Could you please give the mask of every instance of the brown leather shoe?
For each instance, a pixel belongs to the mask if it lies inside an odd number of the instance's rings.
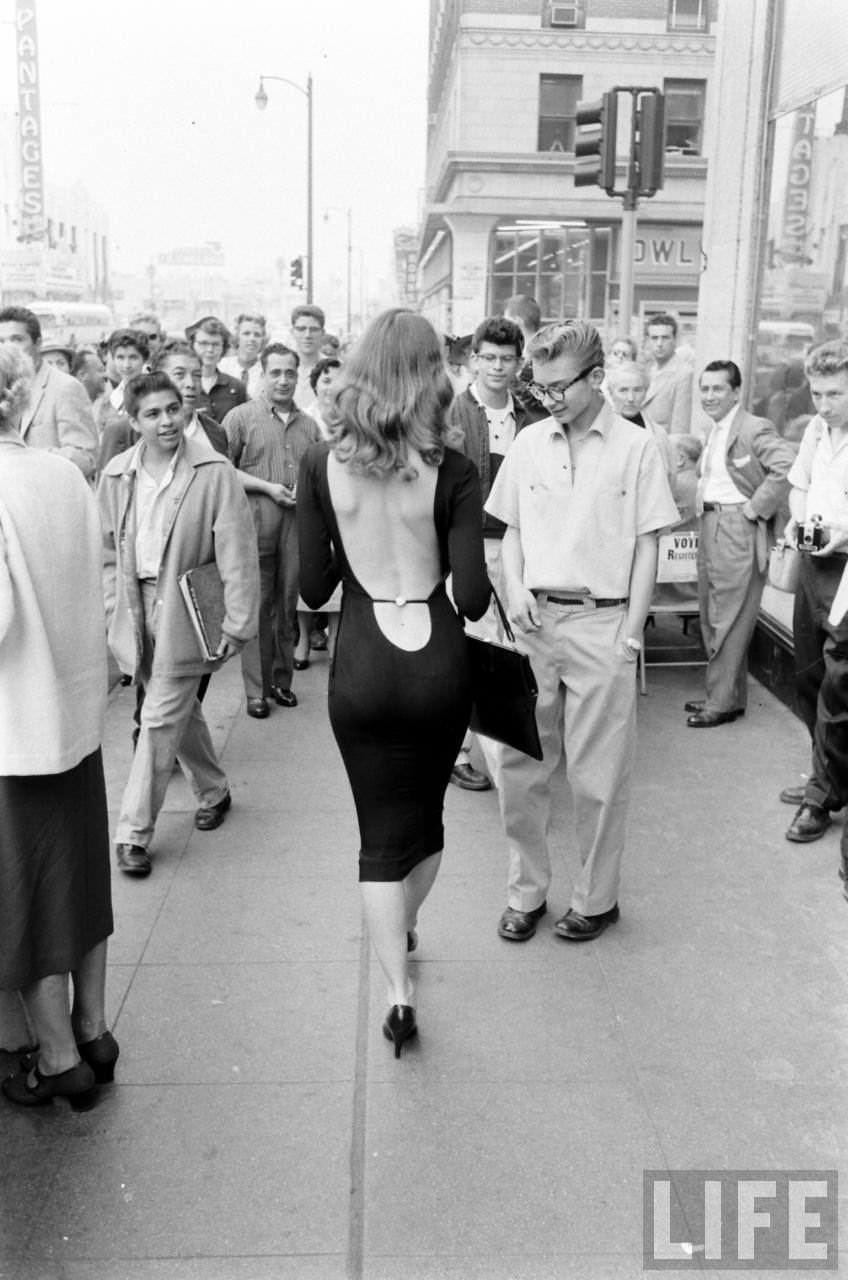
[[[147,850],[137,845],[126,843],[117,843],[116,848],[116,859],[118,868],[126,874],[138,877],[144,877],[150,874],[152,867],[151,861]]]
[[[829,827],[831,819],[827,810],[816,804],[805,801],[798,810],[785,834],[787,841],[804,843],[813,841],[821,837]]]
[[[281,706],[288,708],[292,708],[298,706],[298,699],[291,689],[287,689],[280,686],[272,686],[272,695],[276,703]]]
[[[740,709],[724,712],[713,712],[702,709],[687,717],[687,727],[713,727],[732,722],[745,715],[745,709]]]
[[[454,764],[449,781],[460,788],[476,791],[489,791],[492,787],[491,780],[483,773],[477,770],[469,763]]]
[[[554,926],[554,931],[557,936],[573,941],[581,941],[594,939],[598,936],[610,925],[618,921],[620,913],[618,905],[614,904],[608,911],[594,915],[585,916],[570,908],[566,913]]]
[[[507,940],[520,942],[531,939],[536,932],[537,922],[546,914],[547,906],[546,901],[538,908],[525,912],[509,907],[505,909],[499,921],[498,930],[499,936]]]
[[[247,715],[253,718],[262,719],[267,718],[269,714],[269,708],[268,701],[264,698],[248,698],[246,706]]]
[[[195,827],[200,830],[214,830],[223,823],[225,816],[232,804],[232,798],[229,791],[224,798],[216,804],[212,806],[198,808],[195,814],[194,823]]]

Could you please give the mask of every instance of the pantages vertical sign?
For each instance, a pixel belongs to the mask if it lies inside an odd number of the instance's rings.
[[[25,241],[40,239],[44,236],[45,220],[42,139],[40,109],[39,74],[36,13],[35,0],[16,0],[16,35],[21,203],[19,238]]]

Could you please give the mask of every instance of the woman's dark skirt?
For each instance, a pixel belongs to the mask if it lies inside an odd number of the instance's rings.
[[[0,776],[0,990],[17,990],[49,975],[72,972],[91,949],[113,932],[107,808],[101,753],[99,749],[62,774],[38,776]]]

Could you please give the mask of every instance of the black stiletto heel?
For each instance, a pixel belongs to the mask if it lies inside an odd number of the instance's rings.
[[[383,1035],[394,1043],[394,1058],[399,1060],[404,1042],[417,1034],[417,1025],[414,1007],[405,1005],[395,1005],[390,1009],[383,1026]]]

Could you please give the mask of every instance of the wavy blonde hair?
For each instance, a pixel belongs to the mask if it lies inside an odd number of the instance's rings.
[[[408,310],[397,308],[384,311],[371,323],[347,359],[337,379],[334,398],[337,419],[330,429],[329,438],[335,456],[355,471],[381,478],[398,471],[404,479],[412,480],[417,473],[408,463],[409,449],[417,450],[428,465],[439,466],[447,447],[459,447],[462,442],[462,431],[447,424],[445,414],[453,398],[453,389],[445,371],[441,344],[435,331],[426,319]]]
[[[16,422],[19,413],[29,399],[31,383],[34,376],[34,368],[30,358],[11,343],[0,345],[0,430],[9,430]]]

